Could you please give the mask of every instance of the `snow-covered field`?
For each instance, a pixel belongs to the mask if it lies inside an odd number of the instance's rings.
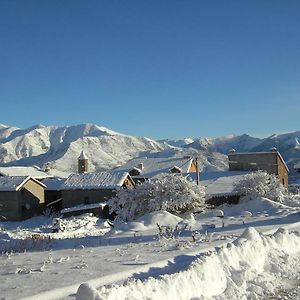
[[[133,222],[125,224],[119,223],[113,228],[105,221],[89,215],[80,216],[63,220],[65,232],[52,233],[52,217],[38,217],[22,222],[12,222],[0,223],[0,277],[0,287],[2,299],[105,299],[295,299],[300,298],[300,219],[300,209],[288,207],[263,198],[234,206],[225,206],[221,207],[225,217],[219,218],[220,211],[212,210],[199,214],[178,217],[163,211],[148,214]]]

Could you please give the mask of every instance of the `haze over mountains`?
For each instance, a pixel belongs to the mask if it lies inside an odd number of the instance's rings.
[[[257,151],[269,151],[271,147],[275,147],[280,151],[287,163],[293,176],[293,165],[300,160],[300,146],[297,142],[300,138],[300,131],[272,136],[263,139],[252,137],[246,134],[239,136],[230,136],[210,139],[206,138],[199,138],[195,139],[187,138],[180,140],[155,140],[144,137],[135,137],[122,134],[103,127],[92,124],[84,124],[72,126],[49,126],[37,125],[24,129],[4,125],[0,124],[0,166],[25,165],[36,165],[43,168],[48,162],[51,168],[67,172],[77,172],[77,159],[83,149],[90,159],[90,171],[106,170],[114,168],[137,156],[160,157],[198,155],[201,169],[206,170],[224,170],[228,169],[227,160],[227,152],[233,148],[240,152]]]

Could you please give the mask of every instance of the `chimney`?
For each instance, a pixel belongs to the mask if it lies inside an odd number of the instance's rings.
[[[84,152],[83,150],[81,153],[81,154],[78,159],[78,173],[84,173],[88,172],[88,158]]]
[[[137,167],[139,169],[142,171],[144,168],[144,166],[142,162],[138,164]]]
[[[198,157],[196,155],[195,159],[196,169],[196,182],[198,186],[200,181],[199,170]]]
[[[49,161],[48,163],[46,163],[44,170],[46,172],[50,172],[51,169]]]

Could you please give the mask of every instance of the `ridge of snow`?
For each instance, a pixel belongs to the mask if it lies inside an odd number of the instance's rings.
[[[173,274],[163,275],[157,278],[150,277],[144,281],[138,279],[129,281],[122,285],[113,285],[109,287],[101,287],[96,290],[92,284],[83,284],[79,286],[77,293],[76,299],[81,300],[116,299],[193,299],[200,298],[204,300],[216,297],[221,300],[230,299],[247,299],[266,295],[265,291],[272,292],[276,291],[277,286],[281,284],[281,280],[278,276],[277,271],[283,256],[288,255],[292,256],[299,253],[300,243],[299,235],[280,229],[271,236],[267,236],[260,234],[253,228],[247,228],[241,236],[235,241],[204,255],[201,256],[186,269]],[[293,260],[285,262],[285,269],[280,270],[283,276],[293,269]]]
[[[10,126],[0,123],[0,129],[4,129],[5,128],[6,129],[10,127]]]

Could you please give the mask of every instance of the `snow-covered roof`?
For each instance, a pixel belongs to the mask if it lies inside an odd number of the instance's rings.
[[[236,191],[235,186],[245,175],[236,175],[238,176],[221,177],[211,180],[200,181],[200,185],[201,184],[205,186],[206,198],[217,197],[228,196],[239,195],[239,191]]]
[[[46,173],[52,177],[61,178],[66,178],[72,173],[70,172],[66,172],[54,169],[51,169]]]
[[[82,151],[78,159],[81,160],[87,160],[88,158],[84,151]]]
[[[33,166],[12,166],[10,167],[0,167],[0,175],[5,176],[28,176],[32,177],[36,179],[41,179],[54,177],[54,176],[47,173],[37,167]]]
[[[130,175],[126,172],[102,172],[98,173],[94,172],[92,173],[84,173],[78,174],[78,173],[70,175],[62,186],[61,188],[62,190],[89,189],[114,189],[120,187],[124,184],[124,180]]]
[[[200,181],[213,180],[215,180],[221,177],[232,177],[232,176],[236,177],[237,176],[244,175],[252,173],[253,172],[247,171],[216,171],[212,172],[200,172]]]
[[[100,207],[104,207],[108,204],[106,203],[94,203],[92,204],[83,204],[72,207],[65,208],[61,210],[61,212],[62,214],[70,212],[80,211],[85,210],[92,209]]]
[[[298,163],[294,165],[294,169],[300,169],[300,162],[298,162]]]
[[[278,156],[284,165],[287,171],[289,172],[289,170],[288,166],[287,166],[285,161],[282,156],[277,150],[272,150],[274,151],[262,152],[239,152],[229,153],[228,156],[233,156],[237,155],[235,156],[242,155],[253,155],[266,154],[270,155],[274,154],[278,155]],[[274,149],[276,149],[275,147]]]
[[[148,158],[142,157],[144,158],[135,158],[129,161],[125,164],[115,169],[116,171],[129,172],[133,169],[138,167],[142,162],[143,168],[140,173],[138,177],[145,177],[150,178],[160,173],[169,173],[171,169],[175,167],[180,168],[182,173],[186,173],[189,172],[190,167],[193,160],[194,159],[186,157],[174,158]]]
[[[240,171],[218,171],[214,172],[200,172],[200,184],[205,187],[206,197],[207,198],[238,195],[239,193],[235,189],[235,184],[239,182],[246,175],[252,172]],[[188,174],[184,174],[194,180],[196,179],[196,173],[190,173]]]
[[[34,181],[45,188],[46,186],[42,183],[28,176],[0,176],[0,191],[17,191],[30,179]]]
[[[200,181],[216,180],[217,179],[221,177],[229,177],[234,176],[245,175],[253,172],[249,171],[214,171],[208,172],[204,171],[206,172],[199,172],[199,177]],[[195,181],[197,178],[197,173],[183,173],[182,175],[187,177]]]
[[[56,190],[56,191],[61,189],[62,186],[65,181],[65,179],[53,178],[47,178],[42,180],[42,183],[46,185],[46,190]]]
[[[172,170],[176,170],[180,172],[182,172],[182,169],[179,167],[178,166],[175,166],[169,170],[171,171]]]

